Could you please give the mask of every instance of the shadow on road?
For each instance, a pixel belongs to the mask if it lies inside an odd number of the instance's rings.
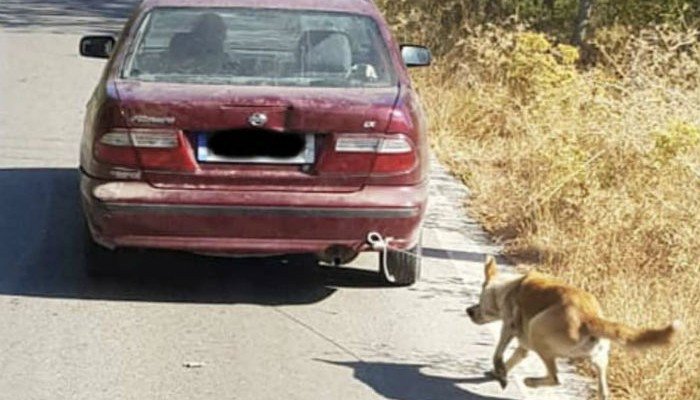
[[[458,261],[479,262],[485,262],[486,258],[488,254],[483,252],[472,252],[457,250],[449,250],[426,247],[422,248],[422,254],[424,257]],[[498,263],[504,264],[508,264],[509,262],[505,257],[494,254]]]
[[[75,28],[85,31],[119,31],[134,7],[141,1],[137,0],[3,0],[0,4],[0,27],[12,29],[28,30],[43,29],[62,33],[71,28]]]
[[[267,305],[308,304],[320,301],[333,294],[337,287],[376,287],[380,284],[375,272],[348,269],[322,268],[308,257],[233,259],[200,256],[187,253],[160,251],[134,252],[127,260],[134,258],[119,276],[97,279],[88,278],[85,272],[84,239],[85,230],[79,202],[78,171],[73,169],[21,169],[17,170],[0,170],[0,294],[66,298],[168,302],[217,303],[243,303]]]
[[[316,360],[329,364],[346,367],[353,369],[355,378],[362,382],[387,399],[404,400],[510,400],[506,398],[482,396],[459,387],[456,385],[470,383],[475,384],[489,382],[494,379],[482,376],[463,378],[444,377],[424,374],[421,370],[429,365],[421,364],[409,364],[378,362],[340,362],[324,360]]]

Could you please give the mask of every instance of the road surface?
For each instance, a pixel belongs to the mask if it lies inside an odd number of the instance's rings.
[[[301,258],[233,260],[173,253],[143,253],[133,263],[139,265],[114,278],[95,280],[84,276],[83,229],[77,191],[77,153],[84,107],[105,63],[77,57],[79,33],[117,28],[134,2],[5,0],[0,6],[0,399],[355,399],[446,400],[579,398],[586,384],[563,373],[564,387],[531,391],[522,386],[522,376],[545,373],[538,360],[531,358],[515,371],[505,392],[484,374],[490,367],[498,326],[474,326],[463,312],[476,298],[482,278],[481,264],[486,254],[499,252],[473,222],[460,209],[467,191],[434,162],[429,215],[425,227],[424,280],[410,288],[388,288],[377,285],[375,254],[362,255],[349,269],[322,268]]]

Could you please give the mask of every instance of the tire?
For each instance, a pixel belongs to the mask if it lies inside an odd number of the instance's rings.
[[[387,253],[387,258],[386,263],[381,262],[384,254],[380,253],[380,275],[384,283],[393,286],[408,286],[412,285],[420,279],[421,269],[421,243],[419,242],[416,246],[410,249],[399,252],[390,250]],[[387,275],[393,276],[394,280],[390,280]],[[385,264],[387,271],[382,271]]]

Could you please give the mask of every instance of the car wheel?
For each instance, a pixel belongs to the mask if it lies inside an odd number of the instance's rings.
[[[388,250],[386,256],[386,262],[380,262],[380,275],[385,283],[394,286],[410,286],[420,279],[421,269],[421,245],[420,242],[416,246],[408,250],[398,251]],[[380,260],[384,257],[384,253],[380,253]]]

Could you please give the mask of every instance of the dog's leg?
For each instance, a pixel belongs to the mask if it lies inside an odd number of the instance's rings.
[[[528,353],[527,349],[521,346],[520,345],[506,362],[506,371],[509,372],[518,364],[527,357]]]
[[[601,342],[591,353],[591,361],[598,375],[598,384],[599,396],[601,400],[608,400],[610,396],[606,375],[608,362],[610,343],[606,340],[601,338]]]
[[[538,353],[545,365],[547,369],[548,374],[546,377],[538,378],[526,378],[524,381],[525,385],[529,387],[534,388],[542,386],[554,386],[560,384],[557,375],[557,369],[555,359],[554,357],[548,356]]]
[[[504,353],[508,345],[514,337],[514,334],[508,325],[504,322],[501,332],[500,338],[493,357],[494,371],[494,375],[499,382],[502,388],[506,389],[507,383],[507,370],[506,365],[503,360]]]

